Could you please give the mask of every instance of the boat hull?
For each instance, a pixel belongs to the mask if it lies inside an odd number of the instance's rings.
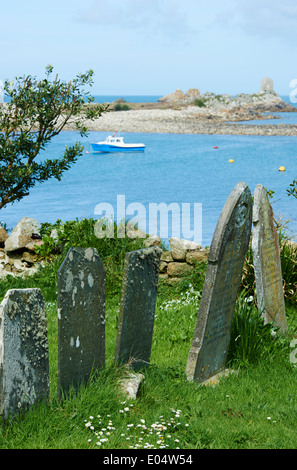
[[[104,153],[115,152],[140,151],[144,151],[145,147],[145,145],[144,144],[140,144],[132,145],[134,144],[118,145],[113,145],[101,143],[91,143],[92,149],[94,153]]]

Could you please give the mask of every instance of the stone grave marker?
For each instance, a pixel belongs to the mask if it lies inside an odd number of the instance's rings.
[[[115,362],[120,362],[125,364],[129,364],[134,371],[146,366],[149,364],[150,360],[156,301],[159,269],[162,250],[157,246],[131,252],[126,254],[124,268],[121,300],[115,352]]]
[[[240,285],[243,266],[250,239],[252,219],[252,200],[250,191],[246,183],[239,182],[229,196],[219,218],[213,237],[209,253],[208,264],[198,315],[192,346],[189,353],[186,369],[187,378],[199,382],[204,382],[224,369],[229,348],[231,324],[239,286]]]
[[[49,362],[47,328],[45,305],[40,289],[12,289],[7,292],[0,306],[0,415],[4,421],[15,417],[22,411],[27,410],[29,406],[49,398]]]
[[[275,326],[279,327],[281,333],[287,333],[287,326],[283,285],[278,236],[274,223],[273,215],[273,211],[269,202],[266,188],[261,185],[257,185],[254,194],[253,219],[253,230],[252,245],[256,290],[258,307],[265,322],[273,322]]]
[[[58,398],[61,398],[62,393],[67,393],[72,386],[77,389],[82,381],[87,381],[92,370],[105,366],[105,297],[106,279],[104,266],[95,248],[86,248],[72,247],[68,252],[58,272]]]

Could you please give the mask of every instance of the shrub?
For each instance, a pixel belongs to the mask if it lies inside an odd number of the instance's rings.
[[[126,111],[130,110],[130,108],[128,104],[124,104],[118,103],[114,105],[113,110],[116,111]]]
[[[254,304],[253,299],[244,292],[239,295],[236,305],[231,328],[231,337],[227,361],[229,365],[244,366],[251,364],[255,364],[263,360],[271,360],[289,357],[289,347],[288,340],[277,334],[278,330],[272,323],[268,323],[264,324],[264,320],[261,316]]]
[[[199,107],[206,107],[205,100],[197,98],[194,102],[195,105]]]

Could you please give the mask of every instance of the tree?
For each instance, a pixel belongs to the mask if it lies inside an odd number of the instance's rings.
[[[77,75],[75,79],[67,83],[60,80],[58,75],[51,81],[53,66],[46,66],[45,78],[39,82],[35,77],[27,76],[16,78],[13,82],[5,81],[4,86],[5,95],[9,98],[8,102],[0,105],[0,210],[7,204],[20,200],[29,194],[29,190],[38,182],[43,182],[53,177],[60,181],[63,173],[76,161],[83,151],[83,147],[78,141],[72,146],[66,148],[62,158],[44,160],[37,158],[54,136],[58,135],[63,130],[67,124],[72,124],[82,137],[87,135],[86,119],[94,120],[107,110],[107,106],[101,105],[90,105],[94,99],[84,87],[92,85],[93,70],[89,70],[84,74]]]
[[[289,185],[290,187],[286,190],[289,196],[291,195],[295,197],[296,199],[297,197],[297,180],[293,180],[293,182]]]

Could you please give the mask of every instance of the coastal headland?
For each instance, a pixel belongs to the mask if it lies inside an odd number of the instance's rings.
[[[297,108],[286,102],[276,93],[272,90],[262,90],[254,94],[239,94],[235,96],[226,95],[217,95],[208,92],[201,95],[198,89],[191,89],[184,93],[180,90],[160,98],[158,102],[152,103],[130,103],[120,100],[109,104],[109,111],[105,113],[96,121],[87,121],[86,125],[89,131],[156,133],[177,133],[243,135],[277,135],[284,136],[297,135],[297,125],[280,124],[274,113],[290,112],[297,113]],[[271,120],[271,124],[244,124],[243,121],[260,120]],[[71,123],[67,129],[74,129]]]

